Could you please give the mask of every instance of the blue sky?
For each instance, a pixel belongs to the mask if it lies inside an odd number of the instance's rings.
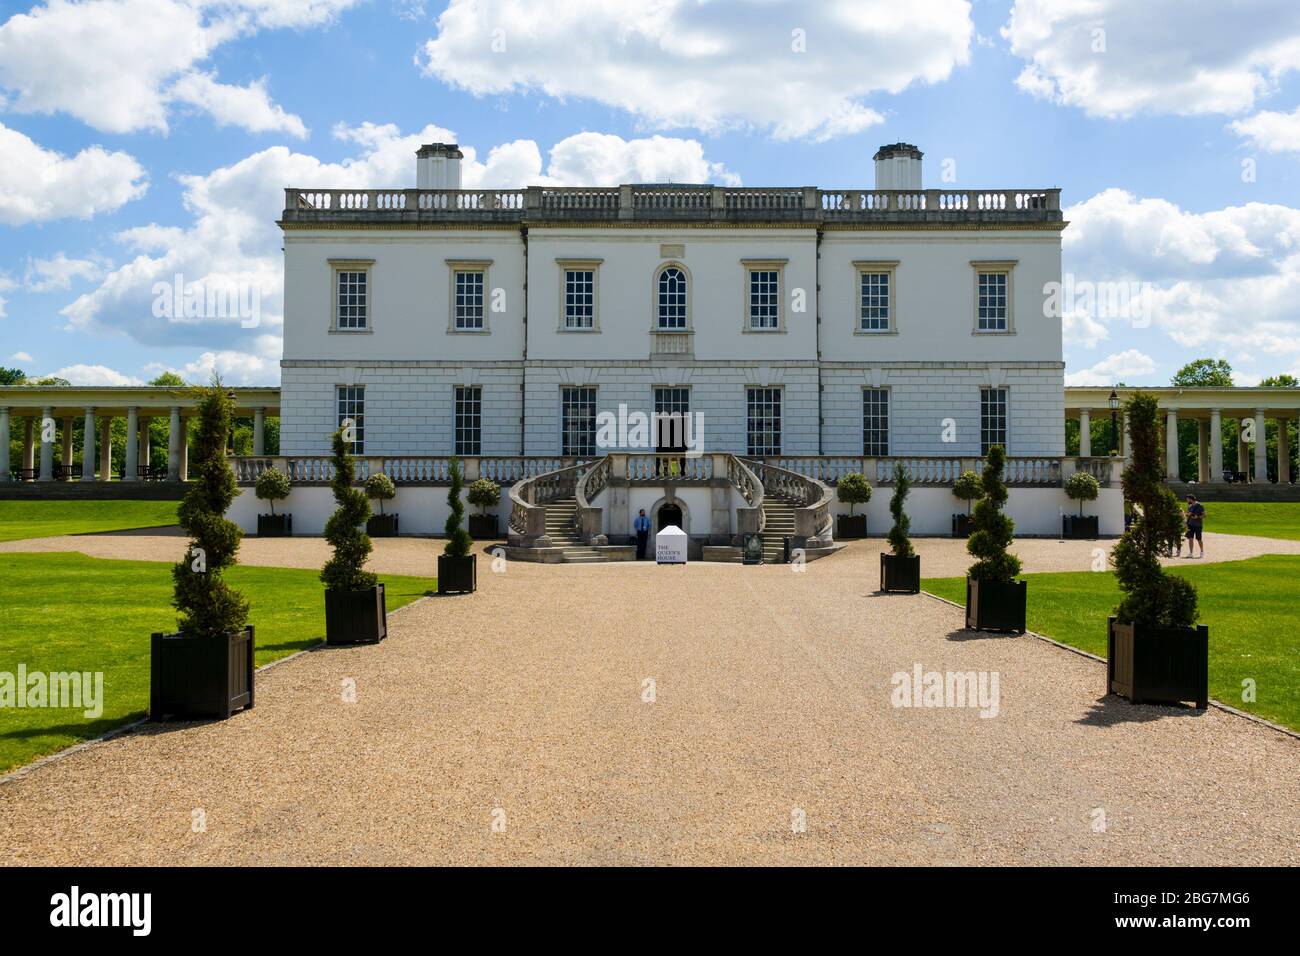
[[[1072,225],[1065,234],[1065,269],[1078,283],[1140,283],[1142,313],[1116,315],[1084,302],[1064,317],[1068,382],[1159,384],[1191,357],[1226,357],[1244,385],[1278,372],[1300,373],[1300,9],[1292,0],[1217,3],[1164,0],[929,0],[800,4],[772,0],[627,4],[508,0],[450,4],[399,0],[52,0],[45,4],[0,6],[0,364],[86,383],[127,383],[173,368],[198,379],[214,367],[236,384],[278,383],[280,260],[276,219],[283,185],[413,185],[413,146],[451,134],[467,149],[466,185],[595,184],[652,180],[871,187],[875,147],[901,139],[924,149],[927,186],[939,186],[943,161],[955,162],[955,187],[1060,186]],[[179,273],[187,280],[255,285],[262,294],[262,321],[252,329],[230,320],[177,322],[152,315],[153,284]]]

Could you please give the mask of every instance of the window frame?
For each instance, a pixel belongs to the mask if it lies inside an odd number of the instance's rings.
[[[651,310],[651,331],[656,333],[673,334],[688,334],[693,332],[693,276],[685,264],[677,260],[670,260],[659,264],[654,272],[650,290]],[[684,325],[680,327],[660,326],[660,312],[659,287],[662,276],[670,269],[677,269],[682,273],[685,283],[685,308]]]
[[[1014,317],[1014,285],[1013,272],[1019,260],[972,260],[970,264],[973,270],[973,318],[972,335],[1012,335],[1016,333]],[[1006,302],[1005,328],[997,329],[980,329],[980,282],[983,275],[1004,275]]]
[[[596,445],[598,402],[597,387],[590,385],[561,385],[559,398],[560,402],[560,427],[559,444],[561,457],[591,458],[596,456]],[[567,444],[569,436],[567,428],[570,418],[566,411],[571,403],[569,399],[569,393],[585,393],[590,392],[591,419],[590,430],[590,451],[570,450],[573,446]],[[579,447],[584,448],[588,447],[585,441]],[[585,397],[582,403],[586,404]]]
[[[892,396],[888,387],[862,386],[862,453],[864,457],[870,457],[881,458],[890,456],[891,423],[892,411]],[[868,396],[882,395],[884,399],[884,451],[874,451],[868,443]],[[876,419],[881,418],[877,412]]]
[[[352,419],[357,434],[348,453],[357,456],[365,456],[365,403],[365,384],[335,384],[335,429],[341,428],[345,420]],[[360,410],[345,414],[344,409],[344,401],[360,406]],[[344,390],[351,392],[359,392],[359,396],[351,395],[344,399]]]
[[[782,455],[784,406],[783,395],[783,388],[779,386],[755,385],[745,385],[745,412],[747,457],[765,458],[770,457],[778,457]],[[768,400],[762,404],[776,408],[775,425],[775,451],[755,451],[756,445],[752,426],[754,421],[752,411],[755,406],[753,395],[756,391],[769,393]],[[770,400],[770,396],[775,396],[775,403]],[[763,445],[762,448],[770,448],[770,445]]]
[[[492,259],[451,259],[445,260],[449,270],[449,285],[448,334],[484,335],[490,333],[491,289],[489,278]],[[458,325],[457,302],[457,275],[464,273],[479,273],[482,277],[482,327],[462,327]]]
[[[742,332],[762,334],[786,333],[785,268],[789,259],[741,259],[743,274],[742,299]],[[776,296],[777,324],[773,327],[754,325],[753,304],[753,275],[760,272],[776,272]]]
[[[980,386],[979,402],[980,416],[980,458],[987,457],[988,449],[994,444],[1001,444],[1009,456],[1010,391],[1007,386],[989,386]],[[1001,399],[1001,441],[986,441],[986,435],[991,431],[986,426],[986,397],[994,393],[1000,393]]]
[[[483,390],[481,385],[454,385],[452,400],[453,421],[453,444],[454,452],[457,456],[482,457],[482,394]],[[474,409],[470,416],[473,422],[473,441],[474,449],[470,450],[468,442],[462,442],[462,408],[465,403],[462,393],[473,393],[472,402]]]
[[[852,263],[855,277],[853,319],[853,331],[855,335],[872,336],[898,334],[898,293],[897,270],[900,260],[856,260]],[[888,303],[887,326],[882,329],[863,329],[862,300],[862,285],[866,275],[886,275],[888,279]]]
[[[331,258],[326,260],[331,268],[331,302],[329,334],[364,334],[373,333],[373,320],[374,288],[373,273],[374,259],[345,259]],[[365,289],[364,315],[365,325],[358,327],[346,327],[340,325],[339,284],[344,273],[359,273],[364,275]]]
[[[600,267],[604,260],[600,258],[585,258],[569,259],[555,259],[559,270],[558,315],[557,331],[564,333],[600,333]],[[592,324],[588,326],[569,326],[568,321],[568,276],[570,272],[592,272]]]

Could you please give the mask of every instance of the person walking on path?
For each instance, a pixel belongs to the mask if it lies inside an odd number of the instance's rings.
[[[1189,559],[1194,557],[1194,542],[1200,544],[1200,557],[1204,558],[1204,548],[1202,535],[1205,512],[1204,506],[1194,496],[1189,494],[1187,500],[1186,533]]]
[[[646,551],[651,522],[642,508],[634,522],[634,529],[636,533],[636,557],[637,561],[645,560]]]

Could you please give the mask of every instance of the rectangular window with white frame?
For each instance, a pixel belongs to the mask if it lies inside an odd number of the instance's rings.
[[[350,455],[365,455],[365,386],[337,386],[337,427],[351,430],[352,440],[350,447]]]
[[[480,386],[456,386],[454,398],[454,443],[456,455],[477,456],[481,455],[482,390]]]
[[[987,455],[990,447],[996,444],[1002,445],[1005,451],[1007,446],[1008,392],[1007,388],[981,388],[980,395],[981,427],[981,455]]]
[[[895,277],[897,261],[862,261],[854,263],[858,278],[857,320],[855,330],[859,335],[896,332],[895,316],[896,310],[896,284]]]
[[[745,315],[744,330],[752,332],[771,332],[784,330],[783,290],[783,273],[786,260],[741,260],[745,270]]]
[[[782,421],[782,390],[778,387],[749,387],[747,391],[747,454],[754,457],[777,456],[781,455]]]
[[[976,261],[971,263],[975,273],[975,317],[974,332],[979,333],[1014,333],[1012,272],[1015,262],[1007,261],[983,262]]]
[[[561,389],[561,455],[586,458],[594,457],[596,449],[596,388],[566,386]]]
[[[884,388],[864,388],[863,393],[863,455],[869,457],[886,457],[890,454],[889,449],[889,390]]]
[[[455,278],[455,329],[459,331],[480,331],[484,329],[484,273],[480,270],[456,270],[454,274]]]
[[[599,331],[599,267],[601,260],[556,260],[561,269],[560,331]]]
[[[368,332],[371,326],[370,306],[372,297],[371,280],[371,268],[374,260],[343,260],[331,259],[330,264],[333,269],[333,307],[331,332]]]

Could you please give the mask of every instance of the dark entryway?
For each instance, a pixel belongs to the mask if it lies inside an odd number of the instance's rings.
[[[675,526],[684,531],[683,516],[681,508],[675,504],[665,504],[658,509],[656,531],[660,531],[669,526]]]

